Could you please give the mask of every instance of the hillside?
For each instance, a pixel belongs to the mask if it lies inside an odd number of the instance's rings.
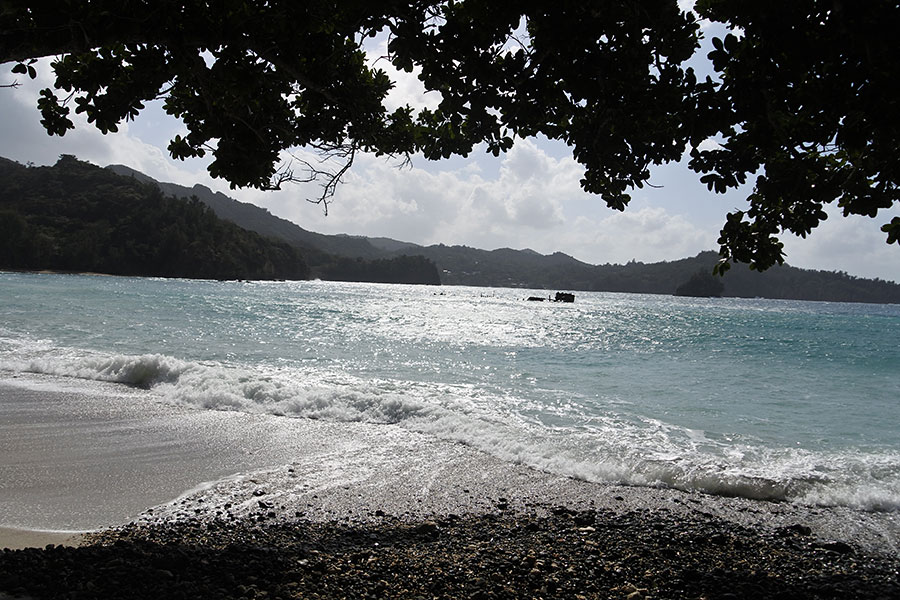
[[[301,253],[287,242],[267,238],[219,218],[205,205],[198,201],[165,196],[158,187],[120,176],[64,154],[53,167],[28,167],[0,158],[0,268],[14,269],[88,271],[125,275],[226,279],[307,279],[310,272]]]
[[[329,274],[329,278],[338,278],[331,270],[359,270],[359,260],[375,264],[386,259],[399,259],[407,255],[420,255],[438,267],[441,284],[510,287],[556,290],[575,290],[673,294],[699,273],[710,273],[719,256],[714,251],[703,252],[694,257],[648,264],[633,262],[623,265],[591,265],[559,252],[546,256],[530,250],[499,249],[484,250],[462,246],[431,245],[425,246],[390,239],[343,235],[327,235],[311,232],[253,205],[242,203],[198,185],[192,188],[159,183],[169,193],[183,196],[196,195],[219,215],[254,231],[282,239],[302,248],[315,273]],[[721,280],[723,296],[887,303],[900,303],[900,284],[854,277],[845,273],[808,270],[782,265],[761,273],[749,270],[746,265],[735,264]],[[127,167],[113,166],[114,171],[146,181],[153,180]]]
[[[433,260],[441,271],[442,283],[446,285],[464,285],[532,288],[554,290],[566,289],[571,290],[673,294],[697,273],[710,274],[719,257],[715,251],[703,252],[694,257],[648,264],[633,262],[623,265],[590,265],[565,254],[542,255],[530,250],[501,249],[489,251],[460,246],[435,245],[419,248],[415,251]],[[842,273],[800,269],[786,265],[774,267],[762,273],[750,270],[746,265],[735,264],[721,280],[723,297],[757,297],[825,301],[900,303],[900,285],[887,281],[858,278]]]
[[[302,248],[315,249],[327,254],[352,258],[362,257],[366,259],[383,258],[388,254],[376,248],[365,239],[348,236],[331,236],[308,231],[291,222],[272,215],[269,211],[252,204],[239,202],[219,192],[215,192],[204,186],[197,184],[190,188],[172,183],[159,182],[129,167],[121,165],[109,165],[108,169],[120,175],[134,178],[140,181],[157,185],[165,194],[183,198],[197,197],[200,201],[209,206],[218,217],[225,219],[264,236],[281,239],[291,244]]]
[[[725,297],[756,297],[820,301],[891,303],[900,303],[900,285],[878,279],[874,280],[854,277],[845,273],[800,269],[786,265],[773,267],[762,273],[752,271],[744,265],[738,264],[733,266],[721,280],[724,285],[721,295]],[[598,276],[592,289],[600,291],[640,291],[650,293],[675,293],[678,287],[686,283],[697,273],[710,273],[720,256],[715,252],[706,251],[696,256],[675,261],[649,264],[633,263],[624,266],[612,265],[596,267]]]
[[[167,195],[183,198],[197,197],[219,217],[266,237],[283,240],[301,251],[310,267],[312,277],[328,280],[388,283],[408,283],[440,285],[440,277],[436,266],[416,252],[409,252],[419,256],[408,256],[403,252],[388,252],[376,247],[365,238],[342,235],[332,236],[306,230],[291,222],[273,215],[263,208],[236,200],[199,184],[190,188],[172,183],[159,182],[138,171],[122,165],[111,165],[106,168],[119,175],[157,186]],[[411,249],[416,249],[416,245],[410,244]]]

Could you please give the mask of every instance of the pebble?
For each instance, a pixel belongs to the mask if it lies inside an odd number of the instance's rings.
[[[900,556],[874,552],[812,537],[801,525],[784,531],[746,527],[707,516],[668,518],[655,511],[635,511],[624,515],[602,509],[586,511],[553,506],[528,512],[516,510],[410,520],[388,517],[365,523],[267,519],[259,523],[251,519],[209,520],[189,516],[179,521],[135,524],[91,535],[82,546],[0,551],[0,592],[35,598],[249,598],[518,598],[620,598],[630,600],[677,598],[900,598]]]

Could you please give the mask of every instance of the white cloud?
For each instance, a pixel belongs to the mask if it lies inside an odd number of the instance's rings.
[[[418,77],[421,70],[417,68],[411,73],[404,72],[395,68],[387,58],[388,54],[387,45],[387,34],[382,34],[373,38],[367,39],[364,44],[369,66],[384,71],[395,84],[388,94],[384,104],[389,111],[407,105],[417,108],[436,108],[441,99],[440,94],[433,92],[427,92]]]
[[[798,267],[825,270],[841,270],[860,277],[877,277],[900,282],[900,248],[895,244],[889,246],[886,242],[886,234],[880,231],[880,227],[894,216],[900,215],[898,210],[882,212],[875,218],[858,216],[844,217],[836,206],[826,207],[829,218],[815,229],[805,239],[792,236],[783,238],[787,263]]]
[[[662,207],[644,207],[639,209],[622,212],[608,211],[609,215],[599,218],[578,217],[575,221],[570,234],[572,243],[581,248],[578,257],[593,263],[623,263],[633,259],[643,262],[652,262],[675,259],[695,255],[701,251],[715,248],[716,232],[697,227],[679,215],[670,213]]]
[[[716,140],[712,138],[708,138],[704,140],[697,146],[698,150],[703,151],[718,150],[723,148],[721,144]],[[686,156],[689,152],[689,147],[685,152]]]
[[[641,207],[621,213],[610,211],[602,201],[579,190],[580,168],[572,158],[553,158],[532,141],[519,141],[507,155],[500,157],[496,178],[485,178],[473,162],[446,169],[418,167],[399,169],[371,156],[361,157],[345,184],[340,187],[327,217],[319,210],[286,193],[264,196],[258,192],[239,192],[240,198],[264,205],[274,213],[315,231],[385,236],[421,244],[444,243],[491,249],[500,247],[529,248],[545,253],[562,251],[589,262],[623,262],[635,258],[644,262],[680,258],[713,247],[716,235],[658,207]],[[567,206],[578,200],[580,214],[567,214]]]
[[[0,155],[23,163],[30,162],[40,165],[53,165],[61,154],[70,154],[100,166],[111,164],[125,164],[160,180],[192,185],[197,182],[210,183],[201,160],[188,163],[173,162],[163,148],[143,141],[134,135],[135,123],[122,123],[117,133],[103,135],[81,115],[72,111],[70,115],[76,127],[64,136],[49,136],[40,123],[40,114],[36,107],[39,90],[52,84],[52,76],[47,59],[37,63],[39,76],[35,81],[19,79],[20,87],[12,89],[0,89]],[[142,121],[166,116],[161,112],[151,110],[139,117]],[[0,74],[8,71],[10,64],[0,65]]]

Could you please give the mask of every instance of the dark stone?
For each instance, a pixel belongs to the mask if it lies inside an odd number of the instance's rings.
[[[846,543],[838,541],[828,541],[830,542],[819,543],[815,545],[816,547],[840,554],[848,554],[853,552],[853,547]]]
[[[585,527],[593,525],[596,521],[596,516],[594,512],[589,511],[585,511],[579,513],[575,515],[574,520],[575,524],[581,527]]]
[[[326,597],[415,599],[426,597],[469,598],[560,597],[618,598],[651,596],[661,598],[900,598],[900,557],[854,548],[852,559],[838,555],[852,550],[844,542],[808,541],[786,527],[786,541],[767,533],[769,529],[740,526],[722,520],[680,515],[675,519],[649,511],[614,512],[534,505],[533,514],[511,511],[433,517],[425,520],[373,519],[361,524],[342,521],[280,521],[277,516],[258,514],[224,523],[195,519],[169,523],[137,524],[89,536],[87,546],[0,552],[0,597],[10,593],[32,598],[131,598],[138,600],[165,598],[289,598]],[[573,523],[586,523],[590,516],[596,521],[590,530],[573,527]],[[640,588],[625,585],[638,580]]]
[[[430,537],[437,537],[439,533],[438,527],[436,523],[432,521],[425,521],[418,525],[417,530],[420,534]]]
[[[798,524],[788,526],[777,529],[777,535],[780,537],[789,537],[794,535],[807,536],[811,535],[812,531],[810,527]]]

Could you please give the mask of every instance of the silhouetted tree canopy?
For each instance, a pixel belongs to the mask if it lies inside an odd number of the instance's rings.
[[[178,2],[171,0],[71,0],[41,4],[9,0],[0,8],[0,62],[14,62],[13,72],[34,76],[35,58],[54,56],[55,87],[43,90],[38,104],[48,133],[61,135],[74,126],[69,111],[83,112],[102,132],[115,131],[118,123],[135,117],[149,99],[164,98],[165,111],[183,120],[188,134],[173,138],[168,149],[176,159],[211,154],[210,173],[235,185],[274,189],[287,181],[310,181],[324,175],[323,201],[328,199],[357,151],[403,157],[419,152],[429,159],[469,154],[481,142],[494,155],[511,148],[514,138],[540,135],[567,143],[584,170],[581,186],[621,211],[630,199],[628,191],[648,183],[651,166],[677,160],[690,150],[690,167],[717,193],[754,181],[748,209],[731,212],[720,236],[723,271],[731,258],[761,269],[783,263],[782,232],[805,236],[825,218],[824,205],[836,202],[845,214],[875,215],[898,201],[900,114],[895,86],[900,77],[896,34],[900,20],[900,7],[894,2],[698,0],[696,12],[734,32],[714,42],[709,58],[715,77],[699,78],[687,62],[699,49],[700,28],[693,14],[680,11],[676,0],[439,1],[295,0]],[[436,110],[386,109],[384,100],[393,83],[384,72],[367,62],[361,43],[379,32],[389,33],[388,59],[397,68],[417,72],[426,89],[441,94]],[[319,163],[283,161],[284,151],[301,146],[343,160],[335,171],[323,172]],[[889,243],[900,242],[900,217],[883,226]]]

